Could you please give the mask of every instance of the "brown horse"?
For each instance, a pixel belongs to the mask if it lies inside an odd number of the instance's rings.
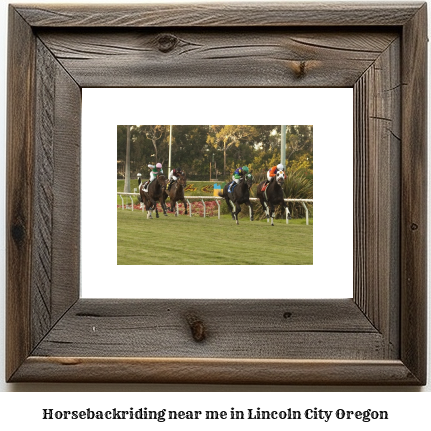
[[[284,171],[278,171],[275,179],[271,181],[264,191],[261,190],[265,182],[259,183],[257,190],[257,198],[259,199],[264,211],[267,216],[267,223],[271,217],[271,225],[274,226],[273,220],[275,217],[275,206],[279,205],[283,207],[288,215],[289,211],[285,201],[284,200],[284,194],[282,186],[284,185],[285,175]]]
[[[254,221],[253,207],[250,201],[249,189],[251,188],[253,182],[253,178],[251,174],[247,174],[244,178],[241,178],[238,184],[229,192],[229,187],[230,183],[226,184],[222,192],[217,193],[219,196],[224,198],[227,204],[231,209],[232,219],[236,221],[236,224],[239,224],[238,215],[241,210],[241,204],[246,204],[249,208],[250,217],[250,221]]]
[[[183,172],[178,175],[177,180],[173,183],[168,193],[165,189],[164,196],[165,201],[169,196],[171,206],[170,211],[175,213],[175,216],[177,216],[176,203],[180,201],[184,204],[185,211],[185,215],[187,215],[187,204],[185,200],[184,194],[184,190],[187,182],[186,178],[186,174]]]
[[[164,199],[164,193],[166,186],[166,178],[163,174],[159,174],[148,186],[147,191],[144,190],[145,183],[141,184],[140,177],[138,181],[140,197],[142,202],[143,202],[147,211],[147,218],[152,219],[152,211],[155,210],[156,212],[156,217],[159,218],[157,207],[157,201],[159,201],[162,207],[164,215],[167,216],[167,210],[166,205]]]

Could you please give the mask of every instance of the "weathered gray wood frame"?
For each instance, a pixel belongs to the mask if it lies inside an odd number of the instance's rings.
[[[128,382],[423,385],[426,381],[426,249],[427,95],[426,62],[427,28],[426,3],[399,4],[347,3],[310,4],[286,3],[244,4],[75,6],[53,5],[10,6],[9,21],[7,151],[7,304],[6,377],[7,381]],[[79,183],[81,92],[82,87],[122,87],[169,86],[242,87],[353,87],[355,115],[354,146],[354,298],[342,300],[92,300],[79,298],[79,217],[80,187]]]

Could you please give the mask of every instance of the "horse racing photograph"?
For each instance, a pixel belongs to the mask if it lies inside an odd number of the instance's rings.
[[[117,125],[117,265],[313,265],[313,125]]]

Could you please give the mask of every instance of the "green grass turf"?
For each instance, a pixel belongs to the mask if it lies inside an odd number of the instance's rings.
[[[167,217],[161,214],[159,219],[155,218],[148,220],[144,212],[117,209],[117,265],[155,265],[159,264],[178,265],[254,265],[304,265],[313,263],[313,225],[306,226],[304,220],[290,220],[287,226],[285,220],[275,220],[275,226],[271,226],[266,220],[250,222],[248,218],[241,218],[237,226],[230,216],[222,216],[220,220],[216,217],[209,218],[181,216],[177,217],[170,213]]]

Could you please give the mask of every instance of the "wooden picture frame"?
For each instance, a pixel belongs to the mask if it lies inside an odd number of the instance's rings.
[[[426,366],[427,116],[427,4],[407,2],[403,4],[347,3],[256,3],[181,5],[10,5],[9,15],[7,135],[7,292],[6,379],[10,382],[157,382],[184,383],[370,385],[426,385]],[[80,149],[81,89],[85,87],[350,87],[354,89],[354,299],[320,300],[95,300],[80,298]]]

